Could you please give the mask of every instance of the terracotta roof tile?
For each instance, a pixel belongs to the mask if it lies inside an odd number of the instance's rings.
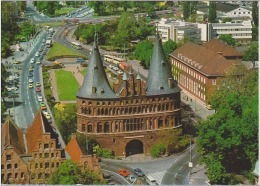
[[[77,140],[75,135],[72,135],[72,137],[68,144],[67,145],[64,150],[70,155],[71,159],[73,162],[77,162],[80,163],[80,156],[85,154],[85,153],[80,146]]]
[[[1,136],[2,134],[1,138],[2,142],[1,143],[1,150],[3,151],[5,146],[10,145],[14,148],[15,152],[16,152],[19,154],[24,154],[25,152],[25,147],[24,143],[23,134],[22,130],[14,123],[12,119],[8,117],[5,122],[5,123],[2,127]]]
[[[171,56],[176,58],[181,61],[187,65],[208,76],[218,76],[223,74],[227,68],[228,68],[233,65],[233,63],[229,61],[221,55],[217,54],[217,53],[199,45],[189,42],[176,50],[171,54],[170,53]]]
[[[227,57],[235,56],[240,57],[244,56],[243,55],[242,53],[236,50],[232,47],[222,41],[221,41],[217,39],[213,39],[209,41],[202,45],[204,47],[207,49],[208,49],[212,51],[218,52],[222,52],[222,55]]]
[[[37,140],[41,138],[41,134],[45,132],[45,129],[42,117],[42,113],[43,112],[39,111],[36,116],[34,120],[30,126],[26,129],[25,136],[26,134],[27,147],[28,153],[32,153],[32,151],[36,149]]]

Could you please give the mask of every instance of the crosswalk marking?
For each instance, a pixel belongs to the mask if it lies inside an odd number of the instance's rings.
[[[149,175],[153,177],[160,186],[162,179],[166,172],[167,171],[164,171],[160,172],[150,173]]]

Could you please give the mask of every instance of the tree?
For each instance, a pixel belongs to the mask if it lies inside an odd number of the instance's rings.
[[[252,15],[253,21],[255,26],[258,26],[258,18],[259,20],[258,15],[258,10],[259,12],[258,7],[258,2],[256,1],[251,2],[253,3],[252,6]]]
[[[167,60],[169,60],[169,54],[170,54],[175,50],[177,49],[177,45],[176,42],[171,41],[173,40],[169,40],[163,44],[163,47]]]
[[[53,110],[53,115],[54,115],[57,126],[65,142],[68,143],[70,139],[71,134],[76,132],[77,125],[76,110],[76,104],[66,104],[68,105],[62,104],[56,104],[54,109]],[[58,108],[63,108],[62,110]]]
[[[227,17],[228,18],[224,18],[223,21],[223,23],[230,22],[232,21],[232,19]]]
[[[167,155],[174,153],[179,152],[185,148],[189,143],[190,141],[190,137],[187,135],[183,135],[182,130],[183,129],[172,129],[170,130],[163,130],[159,131],[160,141],[165,145],[166,149],[166,154],[169,154]]]
[[[18,7],[21,12],[24,12],[27,8],[27,2],[25,1],[19,1],[15,2],[18,4]]]
[[[147,40],[141,42],[139,42],[134,52],[134,57],[140,61],[141,61],[141,65],[145,67],[145,68],[149,68],[150,64],[150,59],[152,55],[153,44],[151,43]]]
[[[105,2],[101,1],[89,1],[88,4],[88,6],[93,8],[96,14],[97,13],[98,15],[102,15],[104,13],[105,9]]]
[[[166,150],[166,149],[165,145],[161,142],[160,142],[156,144],[155,143],[152,147],[151,145],[150,152],[150,153],[153,158],[157,158],[160,157],[165,154]]]
[[[126,12],[128,8],[132,8],[133,4],[133,2],[129,1],[120,1],[118,2],[119,4],[124,10]]]
[[[258,136],[257,132],[258,126],[258,71],[248,71],[245,67],[237,66],[228,72],[222,80],[220,80],[218,86],[209,98],[211,103],[217,112],[209,117],[205,121],[201,121],[198,127],[198,137],[197,142],[198,150],[202,156],[201,161],[206,164],[208,172],[208,176],[212,184],[230,184],[234,182],[232,178],[232,173],[241,174],[245,170],[250,170],[256,161],[258,156]]]
[[[258,41],[258,26],[253,26],[252,29],[252,41]]]
[[[70,160],[66,160],[60,165],[52,175],[49,181],[49,184],[53,184],[68,185],[66,184],[73,185],[77,184],[92,185],[105,184],[105,181],[101,179],[100,173],[96,173],[91,170],[88,168],[84,169],[83,167],[78,165],[78,164],[73,162]]]
[[[88,141],[88,154],[92,154],[95,152],[93,152],[94,146],[95,148],[98,144],[94,137],[90,136],[89,135],[87,139]],[[86,135],[80,133],[76,133],[76,138],[79,143],[81,147],[85,148],[86,146]]]
[[[186,43],[188,42],[192,42],[195,43],[195,40],[191,38],[190,38],[186,35],[184,35],[184,38],[179,40],[178,40],[177,44],[177,48],[181,47],[182,46]]]
[[[190,2],[188,1],[184,1],[182,2],[183,10],[183,16],[185,21],[189,18],[190,14]]]
[[[258,42],[254,42],[250,44],[248,49],[244,52],[243,60],[247,61],[251,61],[253,64],[253,69],[255,66],[255,61],[258,61]]]
[[[231,34],[223,34],[225,35],[220,35],[218,39],[221,40],[227,44],[233,47],[236,45],[236,40],[233,38]]]
[[[217,16],[216,9],[216,2],[210,1],[209,4],[209,9],[208,18],[208,22],[213,23],[217,22],[216,21]]]
[[[23,21],[21,25],[21,35],[25,37],[27,37],[31,35],[31,33],[32,35],[35,29],[35,25],[31,23],[28,21]]]

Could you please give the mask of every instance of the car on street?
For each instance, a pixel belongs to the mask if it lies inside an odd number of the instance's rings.
[[[41,48],[40,47],[39,52],[42,52],[44,50]]]
[[[45,50],[42,54],[45,55],[46,55],[46,54]]]
[[[36,82],[36,86],[38,87],[42,86],[40,84],[40,82]]]
[[[46,108],[47,110],[46,105],[41,105],[41,109],[43,110],[46,110]]]
[[[40,60],[37,60],[36,64],[41,64]]]
[[[32,72],[33,70],[33,68],[29,68],[29,72]]]
[[[136,178],[132,175],[131,174],[126,178],[131,182],[129,183],[134,183],[136,180]]]
[[[41,102],[43,101],[43,97],[40,95],[36,96],[38,97],[38,101]]]
[[[32,66],[31,64],[29,68],[34,68],[33,64]]]
[[[54,64],[61,64],[61,62],[55,60],[53,63]]]
[[[32,64],[36,61],[33,59],[31,59],[30,62]]]
[[[29,73],[28,76],[29,77],[33,77],[33,73]]]
[[[126,177],[127,176],[131,174],[124,169],[122,169],[117,172],[122,176]]]
[[[30,88],[33,88],[33,86],[34,85],[30,84],[29,83],[28,88],[32,89]]]
[[[35,91],[38,92],[40,92],[42,90],[38,87],[36,87]]]
[[[145,176],[145,175],[142,171],[141,169],[137,168],[136,168],[132,170],[133,173],[138,176],[141,177]]]
[[[33,79],[29,79],[29,83],[33,83]]]
[[[45,115],[46,119],[51,119],[51,117],[49,113],[46,113]]]
[[[14,64],[20,64],[22,62],[20,61],[15,61]]]
[[[35,55],[37,58],[39,55],[38,51]]]

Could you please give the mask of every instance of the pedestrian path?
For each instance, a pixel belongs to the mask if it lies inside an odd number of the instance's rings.
[[[147,177],[149,175],[153,177],[160,186],[161,184],[162,179],[166,172],[167,171],[163,171],[161,172],[157,172],[148,174]]]

